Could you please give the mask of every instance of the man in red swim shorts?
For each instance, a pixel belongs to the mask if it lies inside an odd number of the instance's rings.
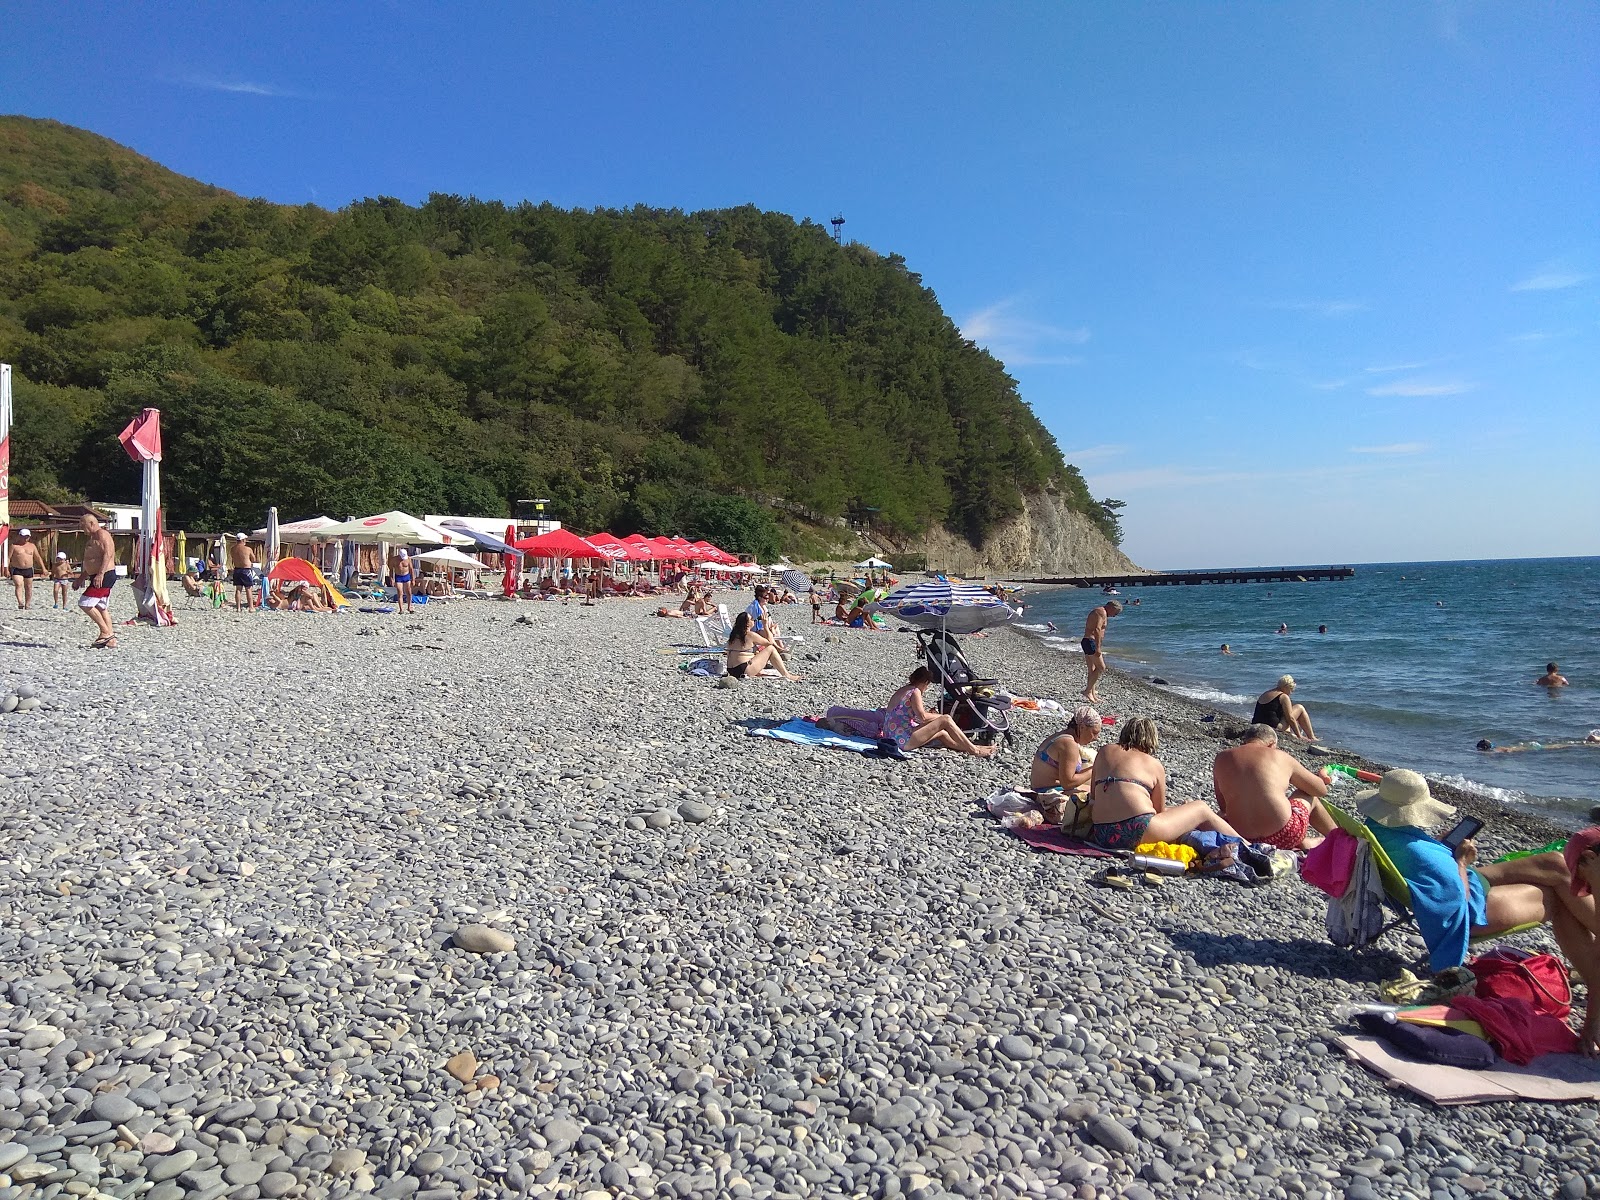
[[[1332,831],[1334,822],[1319,800],[1327,793],[1327,783],[1278,746],[1276,731],[1262,723],[1251,725],[1241,745],[1220,752],[1214,761],[1213,778],[1220,813],[1244,838],[1288,850],[1301,850],[1321,839],[1308,833],[1313,826],[1319,835]]]

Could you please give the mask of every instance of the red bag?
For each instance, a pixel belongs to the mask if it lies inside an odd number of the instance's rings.
[[[1302,880],[1336,899],[1341,898],[1346,892],[1353,873],[1359,842],[1357,838],[1341,828],[1336,827],[1306,854],[1300,869]]]
[[[1530,1004],[1535,1010],[1564,1021],[1571,1011],[1571,990],[1566,967],[1560,959],[1550,954],[1535,954],[1514,948],[1499,948],[1472,960],[1468,965],[1476,979],[1476,996],[1489,999],[1518,999]]]

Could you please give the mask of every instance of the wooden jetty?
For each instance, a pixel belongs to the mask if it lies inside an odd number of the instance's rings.
[[[1018,579],[1019,583],[1070,585],[1089,588],[1166,586],[1253,583],[1297,583],[1344,580],[1355,577],[1355,569],[1348,566],[1303,566],[1166,572],[1161,573]]]

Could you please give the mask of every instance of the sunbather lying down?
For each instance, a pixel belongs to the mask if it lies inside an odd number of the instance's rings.
[[[1407,883],[1417,924],[1430,951],[1430,968],[1437,973],[1464,963],[1472,937],[1505,932],[1522,925],[1548,922],[1558,945],[1584,980],[1589,993],[1588,1012],[1580,1036],[1584,1053],[1600,1054],[1600,923],[1595,894],[1600,887],[1600,826],[1584,830],[1570,838],[1565,851],[1539,854],[1504,862],[1478,865],[1476,843],[1467,838],[1454,850],[1427,832],[1457,814],[1455,808],[1433,799],[1425,779],[1414,771],[1399,770],[1386,773],[1377,790],[1360,796],[1359,811]]]

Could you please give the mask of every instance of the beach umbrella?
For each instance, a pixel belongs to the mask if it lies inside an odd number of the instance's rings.
[[[565,529],[558,529],[545,534],[515,542],[515,548],[536,557],[559,559],[604,559],[608,557],[604,552],[587,541]]]
[[[510,599],[515,595],[521,560],[520,553],[511,548],[516,539],[516,530],[514,524],[508,524],[505,539],[508,549],[504,556],[503,596]]]
[[[854,565],[856,569],[877,570],[887,570],[892,569],[892,564],[874,556],[867,559]]]
[[[0,363],[0,567],[9,567],[9,539],[10,535],[9,498],[10,428],[13,420],[12,369],[9,364]]]
[[[164,540],[159,471],[162,453],[159,409],[146,408],[119,434],[119,440],[131,458],[143,464],[143,474],[139,539],[133,568],[138,588],[139,618],[158,626],[169,626],[175,623],[167,593],[165,563],[162,547]]]
[[[441,564],[454,568],[480,571],[486,568],[481,561],[453,548],[442,548],[415,556],[420,561]]]
[[[269,506],[267,518],[265,541],[264,564],[266,574],[270,576],[271,567],[277,562],[280,555],[281,545],[277,506]],[[262,586],[262,606],[265,607],[267,588]]]
[[[404,512],[392,511],[373,516],[336,523],[311,532],[311,536],[318,540],[344,539],[359,544],[376,544],[391,543],[408,546],[418,544],[443,545],[460,544],[472,540],[458,532],[451,532],[438,528]]]
[[[175,555],[180,574],[187,574],[188,570],[187,555],[187,536],[185,531],[179,530],[176,535]]]
[[[871,609],[923,629],[939,629],[952,634],[964,634],[1006,623],[1017,615],[1017,611],[990,592],[975,585],[933,581],[902,587],[870,604]]]
[[[809,591],[812,586],[812,580],[805,572],[795,569],[789,569],[782,572],[781,581],[784,586],[798,594]]]

